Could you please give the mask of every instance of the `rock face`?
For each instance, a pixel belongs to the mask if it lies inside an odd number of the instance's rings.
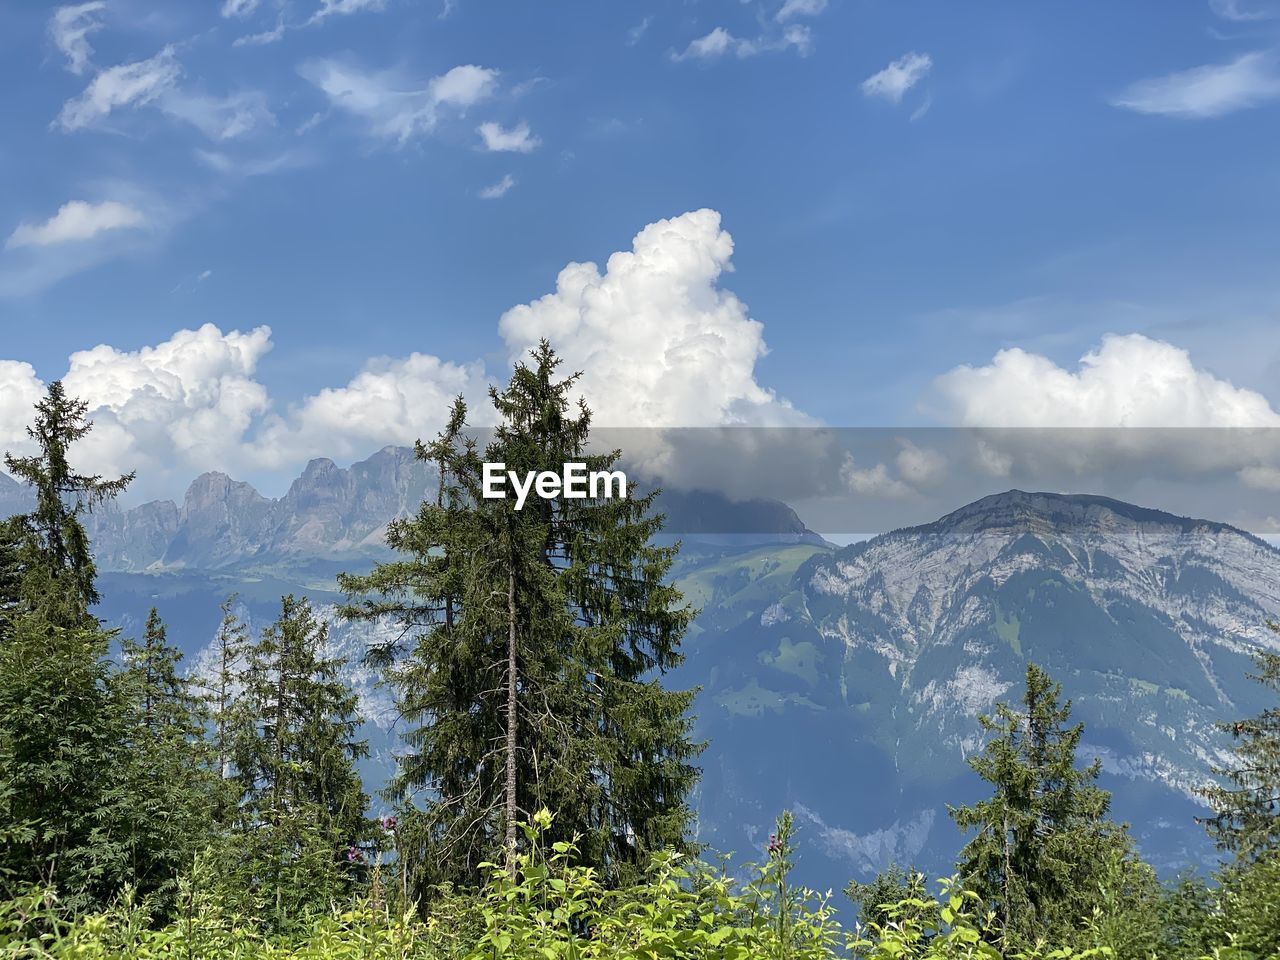
[[[720,576],[730,589],[701,620],[708,629],[698,637],[683,679],[701,684],[699,732],[711,740],[701,801],[710,840],[723,849],[743,849],[782,807],[795,808],[821,852],[815,879],[824,885],[898,861],[944,871],[963,839],[949,821],[945,803],[967,802],[985,790],[964,761],[985,742],[975,718],[1002,699],[1017,699],[1028,659],[1046,667],[1073,701],[1073,716],[1087,724],[1081,761],[1100,757],[1118,818],[1130,821],[1146,855],[1169,871],[1210,855],[1195,819],[1199,786],[1228,754],[1213,723],[1262,709],[1261,689],[1247,679],[1250,650],[1278,644],[1265,622],[1280,613],[1280,550],[1224,524],[1182,518],[1101,498],[1012,492],[983,499],[926,526],[896,531],[838,551],[819,551],[802,563],[781,591],[757,589],[747,563],[744,577]]]
[[[264,497],[250,485],[218,472],[204,473],[191,484],[180,507],[170,501],[154,501],[124,511],[109,504],[90,517],[88,525],[100,569],[122,571],[199,569],[224,570],[246,565],[262,566],[310,560],[351,562],[386,557],[385,534],[389,521],[413,514],[424,500],[435,496],[435,472],[408,448],[390,446],[346,469],[325,458],[312,460],[282,498],[273,500]],[[667,516],[667,535],[728,544],[767,542],[824,542],[818,535],[808,530],[789,506],[773,500],[731,501],[716,493],[668,491],[663,493],[660,508]],[[29,509],[29,498],[23,488],[0,473],[0,516]]]

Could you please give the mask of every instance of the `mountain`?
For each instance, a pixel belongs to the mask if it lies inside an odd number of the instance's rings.
[[[724,561],[710,579],[720,585],[693,641],[684,679],[701,684],[698,730],[710,740],[700,804],[706,839],[722,850],[758,847],[776,809],[794,808],[815,850],[809,857],[810,880],[835,885],[851,875],[866,876],[894,861],[945,872],[962,839],[949,820],[946,805],[971,802],[984,790],[964,761],[984,744],[976,717],[1002,699],[1017,698],[1028,659],[1047,667],[1073,701],[1073,716],[1087,725],[1080,759],[1100,758],[1117,817],[1130,822],[1145,854],[1167,872],[1210,859],[1211,852],[1193,817],[1202,811],[1196,793],[1212,765],[1228,758],[1214,722],[1260,710],[1260,689],[1246,679],[1250,650],[1275,642],[1264,622],[1280,613],[1280,552],[1245,532],[1220,523],[1187,519],[1098,497],[1010,492],[982,499],[928,525],[895,531],[837,551],[818,551],[800,562],[785,585],[764,567],[775,557],[750,554]]]
[[[366,562],[388,556],[384,534],[389,521],[412,514],[424,499],[434,496],[435,472],[408,448],[389,446],[345,469],[324,458],[311,460],[283,497],[269,500],[251,485],[218,472],[205,473],[191,483],[180,506],[169,500],[153,501],[126,510],[109,503],[90,516],[87,524],[101,569],[124,571],[223,570],[248,566],[269,567],[317,559],[335,562]],[[667,514],[668,537],[693,536],[710,543],[739,544],[766,541],[824,543],[821,537],[806,528],[791,508],[773,499],[734,501],[714,492],[673,490],[663,494],[661,509]],[[0,472],[0,517],[30,509],[31,499],[25,489]]]
[[[1195,817],[1204,812],[1196,790],[1228,755],[1213,723],[1262,710],[1261,690],[1247,679],[1250,652],[1275,641],[1264,622],[1280,615],[1280,551],[1238,529],[1092,496],[1010,491],[981,499],[929,524],[895,531],[837,550],[807,529],[790,508],[773,501],[733,502],[713,494],[671,492],[659,501],[685,542],[672,575],[699,613],[685,645],[687,661],[668,682],[698,688],[696,735],[709,741],[697,800],[700,839],[723,852],[758,853],[778,810],[793,808],[802,828],[801,881],[823,888],[870,875],[894,861],[944,875],[963,840],[948,818],[946,806],[978,799],[985,789],[964,761],[983,746],[977,715],[1018,696],[1027,660],[1037,661],[1060,681],[1086,731],[1081,761],[1100,757],[1117,818],[1129,821],[1145,855],[1167,874],[1214,859]],[[154,603],[196,665],[217,624],[219,602],[234,591],[255,629],[270,623],[285,592],[307,594],[331,626],[331,651],[351,659],[346,678],[359,693],[375,755],[365,772],[372,788],[391,771],[395,738],[389,693],[359,660],[365,648],[389,629],[337,620],[336,570],[363,570],[386,552],[380,536],[390,518],[409,513],[431,488],[431,477],[406,449],[388,448],[349,469],[314,460],[283,497],[273,500],[219,473],[198,477],[180,505],[164,502],[98,514],[93,523],[103,573],[104,617],[135,633]],[[13,495],[0,476],[0,498]]]

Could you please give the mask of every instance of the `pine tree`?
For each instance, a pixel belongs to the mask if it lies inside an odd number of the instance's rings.
[[[1236,763],[1231,767],[1215,769],[1215,773],[1226,780],[1226,784],[1215,785],[1206,791],[1206,796],[1216,815],[1203,821],[1220,848],[1233,854],[1241,861],[1249,862],[1280,853],[1280,708],[1279,704],[1252,718],[1218,725],[1235,740]],[[1264,650],[1255,653],[1256,673],[1249,676],[1274,693],[1280,694],[1280,653]],[[1269,623],[1270,630],[1280,633],[1280,624]]]
[[[961,852],[959,869],[966,882],[996,910],[1007,945],[1025,946],[1041,938],[1066,938],[1093,912],[1103,878],[1114,872],[1116,857],[1129,857],[1128,835],[1107,819],[1111,795],[1096,784],[1101,763],[1078,769],[1075,760],[1084,725],[1068,726],[1071,702],[1060,704],[1061,687],[1036,665],[1029,663],[1020,710],[998,703],[995,715],[978,718],[984,729],[994,735],[982,753],[968,761],[977,774],[994,788],[993,796],[970,807],[952,808],[951,815],[962,831],[977,831]]]
[[[232,593],[221,605],[222,618],[211,647],[212,661],[212,676],[205,681],[205,691],[212,734],[215,768],[223,778],[229,778],[233,772],[232,739],[238,695],[243,685],[246,654],[250,646],[248,629],[236,612],[238,596]]]
[[[328,628],[316,620],[307,601],[283,597],[281,615],[249,649],[242,708],[236,711],[232,754],[240,797],[234,847],[243,864],[238,876],[270,907],[276,926],[349,890],[360,869],[373,828],[366,814],[367,800],[354,764],[368,754],[365,741],[357,740],[357,700],[338,675],[344,661],[323,656]]]
[[[21,557],[21,545],[22,521],[20,517],[0,520],[0,644],[11,629],[20,605],[23,568]]]
[[[85,404],[68,397],[56,381],[37,405],[34,423],[27,431],[38,451],[29,457],[5,456],[7,470],[36,491],[36,510],[6,523],[4,636],[0,648],[0,825],[0,881],[6,894],[30,883],[56,887],[68,909],[104,903],[128,880],[127,829],[111,814],[107,796],[120,761],[121,714],[111,688],[107,653],[113,636],[89,612],[97,597],[93,559],[81,517],[85,511],[123,491],[132,476],[109,480],[73,471],[67,449],[90,430]]]
[[[61,382],[55,381],[48,386],[46,397],[37,404],[35,423],[26,430],[39,449],[36,455],[24,457],[5,454],[6,469],[17,479],[34,488],[36,499],[35,511],[18,519],[21,539],[25,545],[24,597],[45,607],[45,615],[66,622],[80,622],[88,617],[89,608],[98,601],[95,567],[86,530],[81,520],[84,513],[122,493],[133,479],[133,473],[109,481],[100,476],[75,473],[68,460],[69,447],[89,433],[92,425],[86,418],[87,404],[67,396]]]
[[[127,824],[129,875],[137,890],[166,906],[170,900],[180,875],[191,867],[194,857],[213,837],[211,815],[218,783],[204,735],[203,700],[192,691],[192,684],[178,673],[182,653],[168,642],[166,629],[155,608],[151,608],[142,642],[126,638],[122,644],[123,669],[112,680],[121,708],[121,760],[117,766],[113,789],[105,800]]]
[[[490,393],[500,423],[482,456],[463,432],[466,411],[460,400],[437,442],[417,448],[420,457],[436,464],[442,481],[437,499],[389,530],[388,543],[403,556],[363,577],[347,576],[340,581],[352,598],[347,615],[397,621],[413,647],[392,672],[400,709],[410,729],[392,794],[407,805],[400,843],[423,882],[444,879],[474,883],[480,863],[504,850],[509,863],[517,843],[516,823],[544,807],[555,813],[552,841],[576,837],[584,858],[615,882],[632,874],[654,849],[686,847],[688,794],[697,778],[688,712],[693,692],[664,690],[659,677],[680,663],[679,644],[693,613],[665,581],[676,550],[651,543],[663,520],[652,512],[657,495],[550,500],[530,498],[519,511],[511,500],[484,499],[481,492],[482,462],[501,462],[520,475],[582,462],[588,471],[615,470],[620,453],[588,454],[590,411],[570,401],[576,377],[557,379],[558,358],[544,341],[525,364],[518,364],[506,389]]]

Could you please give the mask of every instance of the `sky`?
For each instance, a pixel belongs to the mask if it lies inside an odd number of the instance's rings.
[[[199,471],[219,468],[276,494],[311,456],[349,461],[435,431],[453,394],[476,402],[543,335],[579,370],[599,422],[619,426],[1280,426],[1280,0],[1142,0],[1061,4],[963,0],[690,0],[650,3],[478,3],[471,0],[97,0],[68,6],[17,0],[0,5],[0,179],[0,447],[23,452],[30,405],[58,377],[89,404],[96,427],[82,455],[97,470],[139,470],[137,495],[175,495]],[[888,462],[850,469],[849,489],[909,487],[912,465]],[[1255,489],[1280,490],[1276,466],[1241,458],[1214,465]]]

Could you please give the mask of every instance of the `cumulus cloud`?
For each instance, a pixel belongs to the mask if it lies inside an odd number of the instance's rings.
[[[102,71],[95,76],[81,95],[65,103],[55,123],[63,129],[69,131],[80,129],[105,118],[115,109],[151,103],[175,86],[181,74],[181,70],[172,47],[167,45],[160,53],[149,59],[115,66]]]
[[[509,130],[494,122],[487,122],[480,125],[477,130],[481,137],[486,150],[492,152],[507,152],[530,153],[540,145],[540,140],[532,135],[528,123],[522,121]]]
[[[101,472],[138,470],[152,488],[202,470],[292,472],[313,456],[359,458],[386,444],[405,444],[438,431],[454,395],[469,397],[477,424],[485,425],[489,409],[486,394],[491,381],[506,382],[507,369],[488,373],[482,361],[456,363],[425,354],[371,360],[346,385],[326,387],[286,408],[275,405],[257,375],[257,366],[272,344],[269,328],[226,332],[209,324],[134,351],[104,345],[72,354],[64,380],[70,392],[86,400],[97,428],[79,454],[88,468]],[[569,370],[582,370],[581,389],[601,427],[809,426],[812,421],[758,382],[755,366],[765,352],[762,326],[720,281],[731,268],[733,241],[714,210],[699,210],[645,226],[627,249],[610,255],[603,269],[591,263],[571,263],[560,272],[554,292],[505,312],[497,325],[512,360],[523,360],[542,337],[550,338]],[[25,423],[42,386],[28,364],[0,363],[0,413],[6,426]],[[750,441],[755,431],[736,431]]]
[[[1131,334],[1106,336],[1099,347],[1083,355],[1076,371],[1064,369],[1045,357],[1016,348],[1001,350],[986,367],[960,366],[938,378],[935,384],[943,399],[948,419],[962,426],[1003,427],[1280,427],[1280,416],[1260,393],[1236,386],[1194,366],[1187,351],[1166,342]]]
[[[1280,98],[1280,78],[1275,55],[1269,51],[1245,54],[1226,64],[1207,65],[1136,82],[1111,100],[1112,105],[1140,113],[1194,119],[1211,118],[1261,105]]]
[[[892,62],[888,66],[864,80],[861,86],[863,94],[868,97],[883,99],[895,105],[901,102],[905,94],[927,76],[933,65],[931,57],[927,54],[911,52]]]
[[[602,272],[595,263],[571,263],[558,274],[555,292],[505,312],[498,326],[513,358],[523,357],[543,336],[551,340],[569,368],[583,371],[582,388],[594,406],[596,423],[608,426],[703,426],[733,424],[780,425],[805,422],[798,412],[756,381],[755,364],[766,353],[762,324],[750,317],[745,304],[718,283],[723,273],[730,269],[733,241],[715,210],[703,209],[648,225],[634,237],[631,250],[613,253]]]
[[[44,393],[44,385],[36,375],[34,368],[28,363],[9,360],[0,360],[0,455],[6,452],[24,455],[33,451],[25,431],[26,425],[30,422],[33,409]]]
[[[460,65],[424,83],[406,82],[390,72],[371,72],[333,58],[309,61],[300,68],[301,75],[322,91],[332,106],[362,119],[373,136],[402,143],[435,129],[442,106],[462,111],[492,96],[497,87],[498,71],[473,65]]]
[[[87,240],[107,231],[143,226],[147,220],[144,214],[130,205],[116,201],[93,203],[82,201],[70,201],[60,207],[56,213],[45,222],[37,224],[22,223],[16,228],[5,243],[8,248],[50,245]]]
[[[430,436],[439,430],[453,398],[461,394],[469,400],[477,422],[484,423],[485,396],[488,386],[481,363],[454,364],[429,355],[416,353],[404,358],[381,358],[369,361],[363,370],[344,387],[323,389],[284,415],[270,418],[252,445],[251,457],[259,464],[268,468],[291,467],[315,456],[361,457],[386,444],[411,444],[417,439]]]
[[[499,181],[485,188],[480,191],[480,198],[490,200],[500,198],[506,194],[516,183],[515,179],[509,174],[505,174]]]
[[[90,34],[100,29],[104,25],[95,15],[106,9],[106,3],[101,0],[93,0],[82,4],[59,7],[50,19],[49,28],[50,37],[57,48],[67,59],[67,70],[76,75],[82,75],[90,64],[93,50],[89,40]]]

